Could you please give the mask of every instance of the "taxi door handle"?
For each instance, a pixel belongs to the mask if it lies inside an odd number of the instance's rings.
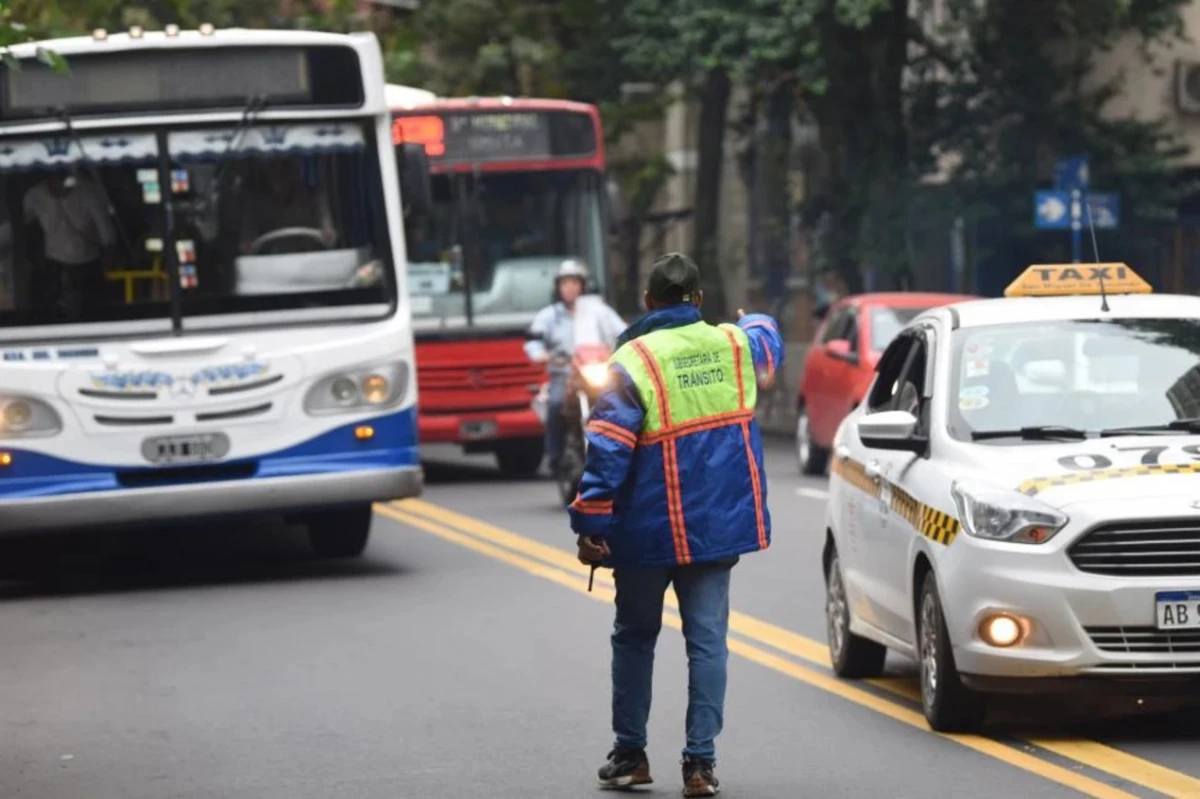
[[[871,460],[865,464],[864,471],[866,476],[871,479],[877,481],[881,478],[882,474],[879,462],[875,460]]]

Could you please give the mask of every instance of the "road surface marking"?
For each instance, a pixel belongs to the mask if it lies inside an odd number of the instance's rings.
[[[589,594],[586,585],[587,568],[567,552],[421,500],[408,500],[375,507],[381,514],[605,602],[615,599],[610,575],[602,570],[596,573],[597,590]],[[1129,793],[1021,751],[993,739],[977,735],[951,735],[932,732],[922,714],[835,677],[808,668],[738,639],[729,639],[730,650],[754,662],[881,713],[910,726],[952,741],[1093,797],[1133,797]],[[731,631],[823,665],[828,665],[827,649],[823,645],[763,621],[732,611],[730,622]],[[1115,772],[1110,760],[1099,759],[1098,764],[1084,763],[1114,776],[1159,790],[1126,774],[1124,768]],[[884,679],[868,681],[895,693],[911,696],[911,688],[896,690],[897,680]],[[664,623],[678,630],[681,624],[676,613],[665,613]],[[1145,780],[1156,781],[1161,777],[1142,767],[1134,773]],[[1182,779],[1193,779],[1142,760],[1142,764]],[[675,597],[669,592],[665,598],[668,606],[677,611]],[[1141,759],[1118,752],[1126,758],[1123,767]],[[1094,743],[1093,756],[1110,748]]]
[[[828,492],[827,490],[801,486],[796,489],[797,496],[824,501],[828,498]]]
[[[1025,737],[1025,742],[1105,773],[1169,796],[1200,796],[1200,779],[1160,765],[1095,741],[1044,737]],[[568,552],[423,500],[411,499],[393,505],[444,523],[473,535],[520,552],[584,578],[590,570]],[[824,667],[831,668],[827,645],[771,623],[731,609],[730,630],[757,642]],[[863,681],[914,702],[920,702],[919,689],[910,681],[896,678],[878,678]],[[613,587],[611,573],[605,569],[596,572],[596,583]],[[677,600],[672,592],[665,596],[667,606],[678,612]]]

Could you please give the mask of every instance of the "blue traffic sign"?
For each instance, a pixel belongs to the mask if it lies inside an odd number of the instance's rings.
[[[1069,191],[1057,190],[1035,191],[1034,202],[1034,225],[1040,229],[1068,229],[1071,225],[1071,196]]]
[[[1055,188],[1065,190],[1084,190],[1090,185],[1090,174],[1089,159],[1085,156],[1076,156],[1061,159],[1056,162]]]
[[[1084,213],[1084,225],[1088,224],[1087,213],[1091,212],[1091,222],[1096,229],[1113,229],[1118,227],[1120,222],[1120,195],[1116,193],[1088,193],[1086,197],[1086,209]]]

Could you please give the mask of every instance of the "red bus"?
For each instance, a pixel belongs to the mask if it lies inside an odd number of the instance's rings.
[[[591,290],[609,297],[605,157],[600,117],[596,106],[566,101],[518,98],[438,98],[423,90],[389,86],[394,143],[423,143],[430,160],[433,201],[430,211],[406,219],[410,294],[416,344],[420,443],[459,443],[469,453],[493,452],[502,471],[516,475],[535,474],[543,459],[543,425],[531,405],[546,377],[544,366],[531,363],[524,352],[525,334],[536,312],[552,301],[554,272],[566,257],[583,258],[591,271]]]

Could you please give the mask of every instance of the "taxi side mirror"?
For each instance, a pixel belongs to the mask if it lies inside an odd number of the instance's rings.
[[[830,341],[825,345],[827,353],[832,357],[851,362],[857,362],[857,354],[854,350],[850,341],[843,339],[835,339]]]
[[[884,411],[863,416],[857,423],[857,431],[860,439],[865,447],[872,449],[913,452],[919,454],[925,451],[929,441],[916,433],[918,421],[914,415],[906,411]]]

